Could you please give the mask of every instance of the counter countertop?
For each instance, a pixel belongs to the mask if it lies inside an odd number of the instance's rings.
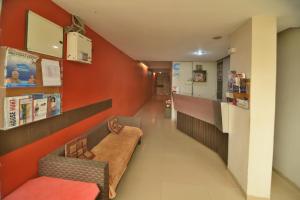
[[[222,124],[221,105],[221,101],[214,100],[197,97],[189,95],[175,94],[173,94],[173,98],[174,106],[175,110],[186,114],[211,124],[215,126],[220,130],[222,131]]]

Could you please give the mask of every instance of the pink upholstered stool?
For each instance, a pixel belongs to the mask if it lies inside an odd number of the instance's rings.
[[[48,177],[40,177],[35,179],[28,181],[11,194],[7,196],[4,200],[93,200],[97,197],[100,191],[96,183],[90,183],[75,181],[61,179]]]

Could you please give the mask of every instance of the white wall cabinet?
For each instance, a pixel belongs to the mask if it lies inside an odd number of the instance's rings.
[[[67,36],[67,60],[74,61],[78,62],[91,64],[92,62],[92,40],[79,33],[75,32],[69,32]]]

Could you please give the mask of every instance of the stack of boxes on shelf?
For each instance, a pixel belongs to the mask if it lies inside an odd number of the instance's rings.
[[[245,74],[246,73],[237,73],[236,71],[232,71],[229,73],[228,82],[228,91],[226,95],[228,103],[229,102],[230,102],[234,105],[247,109],[249,109],[250,93],[250,79],[247,78]]]
[[[5,130],[13,128],[36,121],[44,119],[61,114],[61,99],[60,88],[62,83],[61,80],[61,69],[59,60],[41,58],[45,56],[43,56],[7,47],[0,47],[0,125],[0,129]]]

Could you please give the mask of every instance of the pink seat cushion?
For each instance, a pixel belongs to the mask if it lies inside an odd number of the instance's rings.
[[[27,181],[27,182],[5,198],[4,200],[77,200],[75,199],[82,200],[94,200],[100,192],[98,186],[94,183],[90,183],[75,181],[61,179],[48,177],[40,177],[35,179]]]

